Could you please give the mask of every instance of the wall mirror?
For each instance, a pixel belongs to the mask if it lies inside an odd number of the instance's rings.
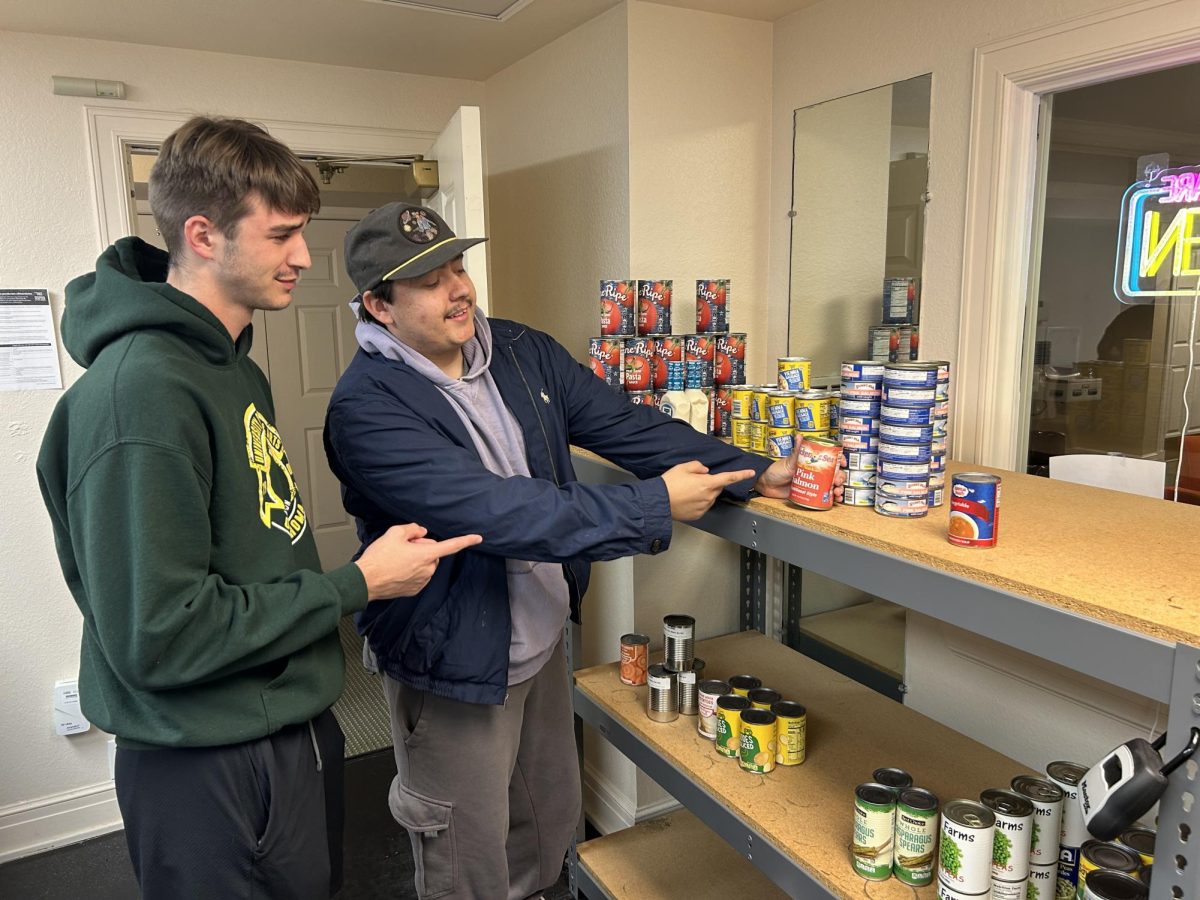
[[[868,358],[869,328],[881,325],[883,281],[892,277],[915,277],[920,283],[928,177],[929,117],[932,75],[928,74],[795,110],[788,355],[811,357],[814,384],[836,384],[842,360]]]

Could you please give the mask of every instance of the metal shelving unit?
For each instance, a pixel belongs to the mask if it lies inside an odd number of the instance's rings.
[[[1112,625],[983,583],[778,518],[759,505],[721,502],[693,526],[749,550],[743,557],[743,622],[761,628],[761,576],[767,556],[813,571],[908,608],[1138,694],[1168,704],[1168,754],[1187,743],[1192,726],[1200,726],[1200,649]],[[576,714],[593,726],[631,760],[793,897],[827,895],[826,888],[760,835],[753,825],[732,814],[717,798],[679,772],[589,698],[575,690]],[[1200,804],[1194,802],[1200,786],[1195,780],[1200,767],[1189,765],[1175,770],[1161,804],[1151,900],[1192,900],[1200,895]],[[603,462],[577,454],[574,462],[580,479],[593,483],[620,483],[633,477]]]

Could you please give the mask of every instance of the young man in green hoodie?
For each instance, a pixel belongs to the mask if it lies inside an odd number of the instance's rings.
[[[302,231],[319,206],[319,188],[295,155],[259,127],[239,120],[194,118],[166,139],[150,178],[150,203],[170,255],[134,238],[121,239],[99,258],[96,271],[68,284],[62,330],[65,347],[86,371],[57,403],[36,466],[65,579],[84,617],[79,680],[83,713],[117,738],[116,787],[133,865],[144,898],[324,898],[340,888],[343,736],[329,709],[343,688],[343,659],[337,634],[338,620],[376,600],[416,595],[429,580],[440,558],[480,541],[475,534],[434,543],[417,524],[397,525],[353,562],[323,574],[301,497],[277,429],[269,383],[248,356],[253,311],[283,309],[310,259]]]

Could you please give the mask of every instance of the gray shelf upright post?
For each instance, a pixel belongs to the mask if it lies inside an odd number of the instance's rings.
[[[766,603],[768,568],[768,559],[764,554],[743,546],[740,550],[740,588],[741,600],[739,608],[739,630],[756,630],[767,634]]]
[[[1197,900],[1200,896],[1200,804],[1197,795],[1200,791],[1200,760],[1193,759],[1176,769],[1169,778],[1167,790],[1159,804],[1153,871],[1150,889],[1150,900]],[[1200,727],[1200,649],[1182,644],[1176,644],[1168,717],[1168,739],[1163,751],[1163,758],[1170,758],[1187,744],[1193,728]]]

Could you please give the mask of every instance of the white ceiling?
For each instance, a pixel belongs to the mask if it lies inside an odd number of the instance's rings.
[[[411,5],[367,0],[58,0],[0,0],[0,30],[42,33],[440,76],[483,80],[621,2],[618,0],[412,0]],[[666,5],[771,21],[823,0],[657,0]],[[499,14],[496,18],[444,13],[420,7],[442,3]]]

